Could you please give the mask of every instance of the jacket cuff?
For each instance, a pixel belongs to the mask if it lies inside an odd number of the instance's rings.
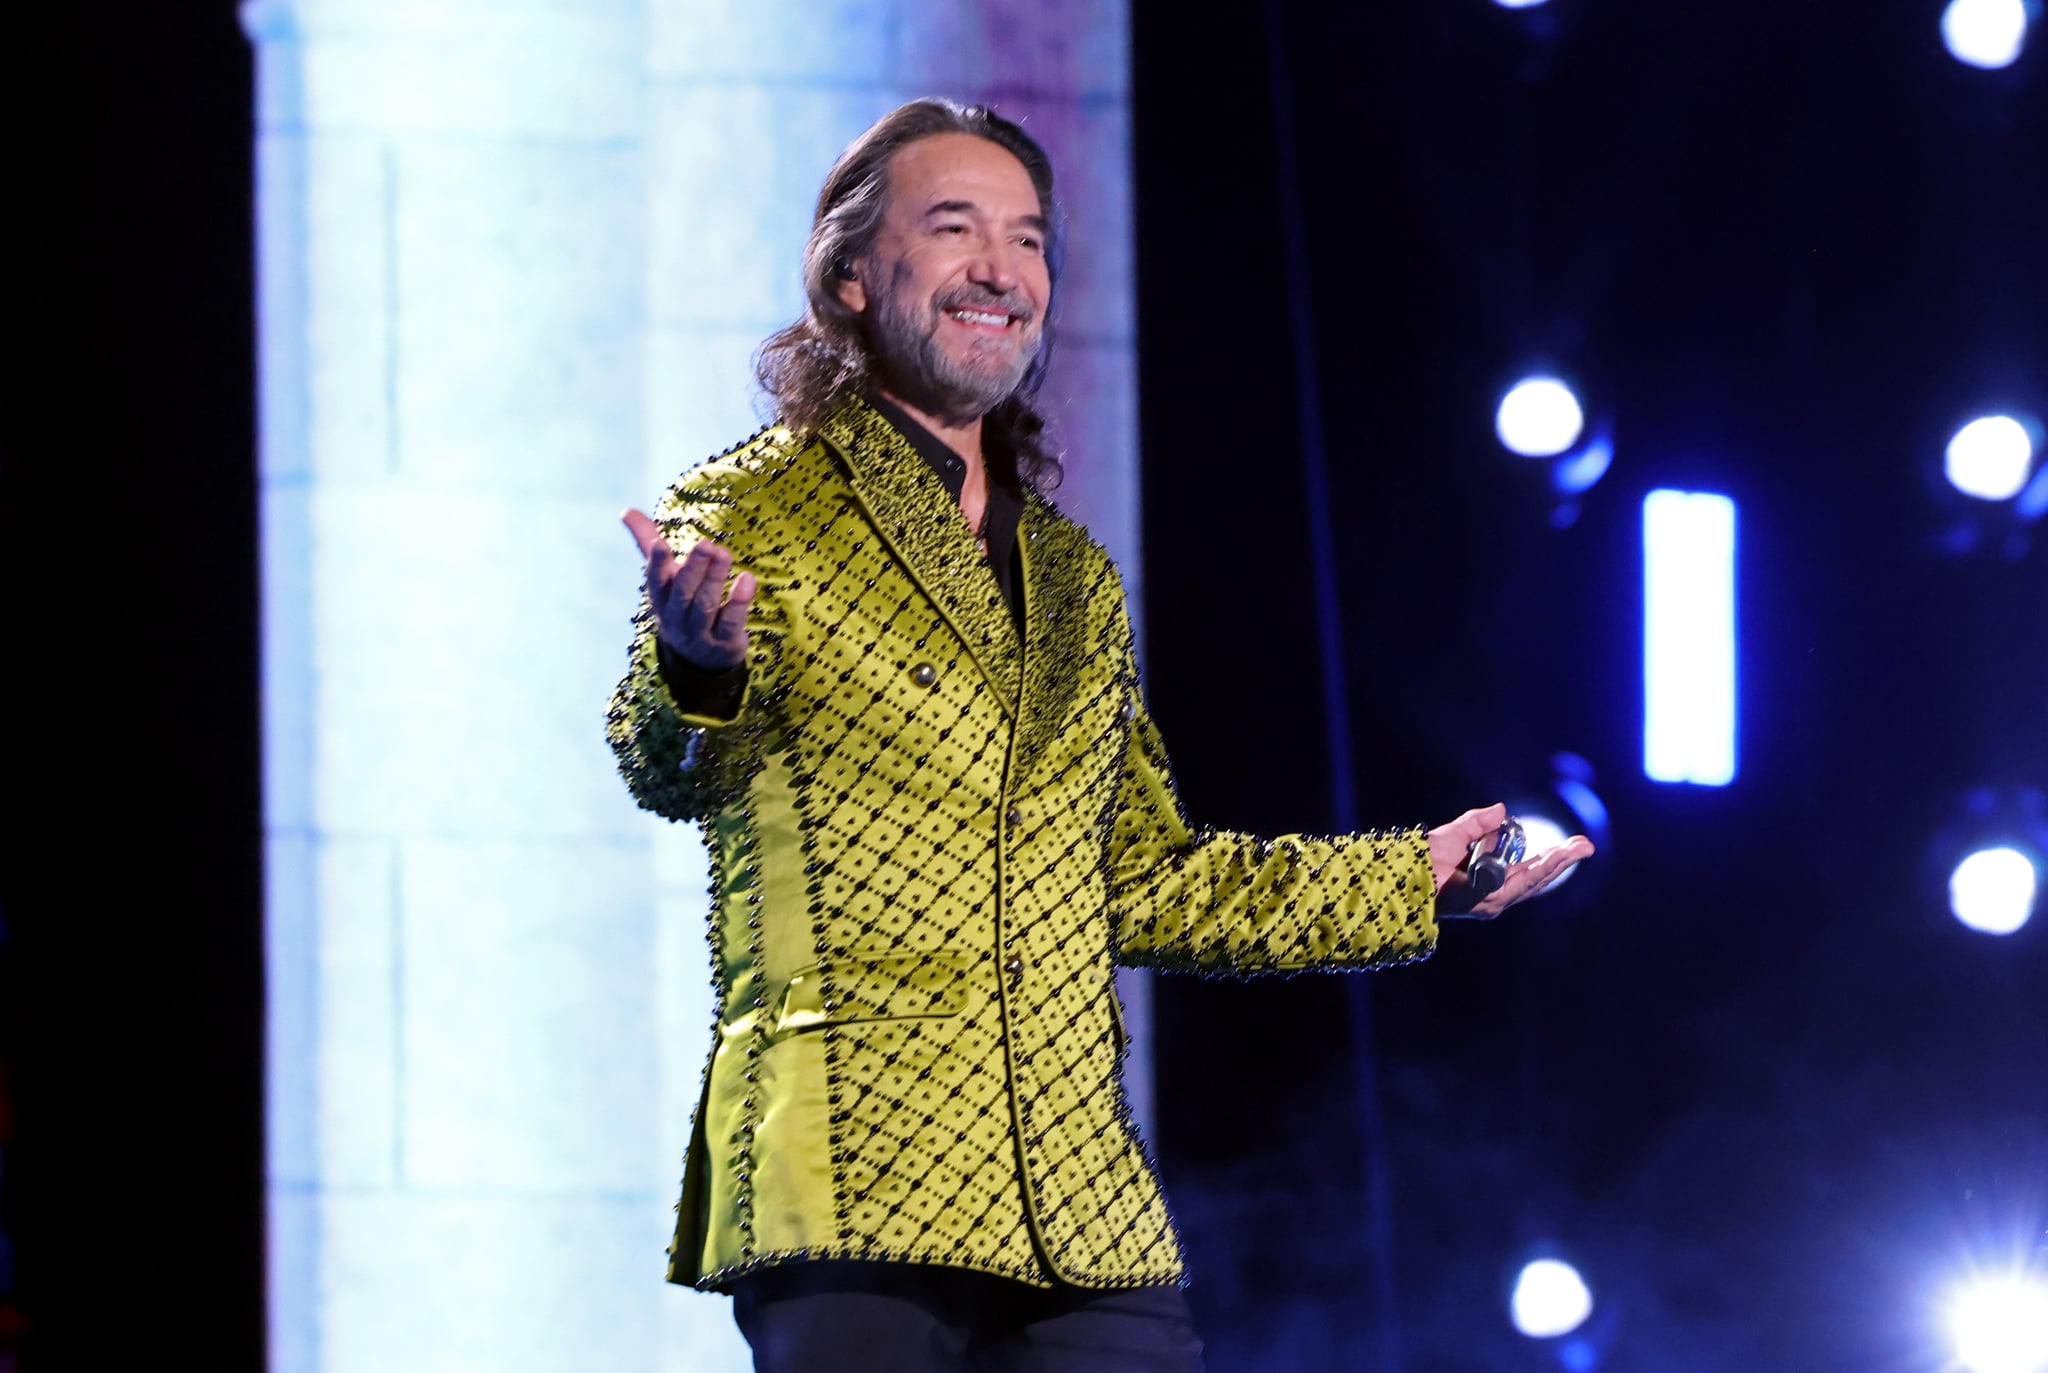
[[[738,718],[744,703],[749,675],[745,662],[723,669],[710,669],[691,663],[657,640],[657,653],[660,675],[678,712],[687,724],[699,727],[712,727],[729,724]]]

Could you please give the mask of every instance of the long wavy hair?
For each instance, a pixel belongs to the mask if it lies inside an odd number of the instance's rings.
[[[1052,166],[1046,153],[1021,127],[986,108],[928,97],[902,105],[872,125],[838,157],[820,191],[802,266],[808,306],[801,318],[763,341],[754,358],[757,379],[776,405],[783,422],[800,431],[813,431],[848,398],[873,382],[875,361],[857,315],[837,295],[838,264],[858,261],[871,248],[883,219],[888,197],[888,164],[895,153],[911,143],[943,133],[966,133],[989,140],[1018,157],[1034,185],[1047,224],[1046,261],[1055,295],[1063,261],[1064,229],[1054,195]],[[1052,301],[1049,297],[1039,351],[1015,390],[984,417],[984,433],[994,439],[990,455],[1014,461],[1016,477],[1034,490],[1046,492],[1058,485],[1062,464],[1035,403],[1053,350]]]

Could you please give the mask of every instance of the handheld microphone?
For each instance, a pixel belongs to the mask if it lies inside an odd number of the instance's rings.
[[[1521,861],[1526,851],[1526,838],[1521,824],[1510,816],[1490,838],[1483,838],[1474,842],[1468,854],[1467,865],[1468,880],[1476,898],[1482,899],[1501,887],[1511,866]]]

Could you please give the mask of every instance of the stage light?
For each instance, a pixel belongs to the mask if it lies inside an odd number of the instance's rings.
[[[1587,835],[1598,850],[1606,851],[1611,843],[1607,808],[1593,788],[1594,771],[1589,761],[1573,752],[1561,751],[1551,755],[1549,783],[1544,787],[1508,785],[1499,792],[1510,813],[1522,826],[1528,859],[1559,846],[1573,835]],[[1554,893],[1579,874],[1580,864],[1572,863],[1551,881],[1545,892]]]
[[[2039,879],[2033,860],[2012,846],[1978,849],[1962,859],[1952,871],[1948,885],[1951,910],[1957,920],[1970,929],[1994,935],[2012,934],[2025,925],[2033,914]]]
[[[1570,809],[1582,832],[1604,843],[1608,828],[1608,813],[1604,803],[1592,789],[1590,765],[1572,754],[1559,754],[1559,758],[1579,765],[1580,772],[1569,771],[1561,762],[1554,789]]]
[[[1583,1278],[1574,1267],[1560,1259],[1537,1259],[1525,1265],[1517,1276],[1510,1299],[1510,1315],[1516,1329],[1525,1336],[1537,1339],[1556,1338],[1577,1329],[1592,1312],[1593,1298]]]
[[[1510,9],[1518,9],[1531,8],[1543,4],[1546,0],[1493,0],[1498,7]]]
[[[1957,1360],[1966,1373],[2044,1373],[2048,1368],[2048,1284],[2022,1277],[1983,1279],[1962,1289],[1949,1304],[1948,1318]]]
[[[2041,518],[2044,513],[2048,513],[2048,463],[2043,463],[2033,479],[2019,494],[2013,505],[2014,514],[2020,521],[2030,523]]]
[[[1545,813],[1517,813],[1516,818],[1523,828],[1527,853],[1532,856],[1556,847],[1570,837],[1564,825]]]
[[[1564,382],[1552,377],[1528,377],[1515,384],[1501,399],[1496,416],[1496,432],[1503,445],[1520,456],[1546,458],[1565,453],[1577,442],[1584,428],[1584,415],[1578,399]]]
[[[1532,858],[1563,843],[1576,831],[1569,829],[1565,823],[1538,809],[1525,807],[1513,809],[1515,817],[1523,828],[1527,856]],[[1575,863],[1549,884],[1545,891],[1554,892],[1571,879],[1579,866]]]
[[[1651,780],[1721,786],[1731,782],[1736,774],[1735,560],[1736,506],[1727,496],[1658,489],[1645,498],[1643,510],[1645,612],[1644,635],[1645,692],[1644,769]]]
[[[1614,457],[1613,441],[1603,433],[1599,433],[1576,452],[1562,457],[1553,469],[1553,483],[1560,495],[1575,496],[1588,490],[1600,480],[1611,467]]]
[[[1954,488],[1967,495],[1987,501],[2004,501],[2018,494],[2026,486],[2034,454],[2034,440],[2027,427],[2015,418],[2004,415],[1980,417],[1963,426],[1948,443],[1945,458],[1945,474]]]
[[[1574,1338],[1562,1342],[1556,1349],[1556,1357],[1559,1364],[1568,1373],[1592,1373],[1599,1367],[1600,1355],[1599,1346],[1588,1340]]]
[[[2026,0],[1952,0],[1942,15],[1941,30],[1944,42],[1953,57],[1968,65],[1989,70],[2003,68],[2017,60],[2025,44],[2028,26]]]

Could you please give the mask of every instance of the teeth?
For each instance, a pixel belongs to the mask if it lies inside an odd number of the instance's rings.
[[[954,310],[954,317],[968,323],[986,324],[996,326],[1007,326],[1010,317],[1006,314],[997,314],[967,310]]]

